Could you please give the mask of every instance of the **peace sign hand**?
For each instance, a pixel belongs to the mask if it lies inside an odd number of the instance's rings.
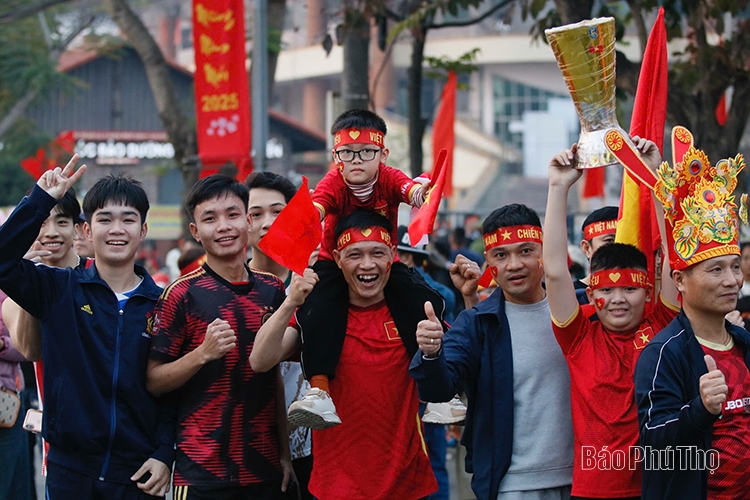
[[[79,158],[77,154],[75,154],[63,169],[57,167],[53,170],[49,170],[42,175],[36,184],[55,199],[61,199],[70,187],[72,187],[81,177],[87,168],[84,164],[75,172],[75,165]]]

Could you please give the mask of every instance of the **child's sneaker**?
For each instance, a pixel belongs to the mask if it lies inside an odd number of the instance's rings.
[[[467,408],[458,397],[454,397],[450,402],[444,403],[428,403],[421,421],[425,423],[438,424],[463,424],[466,416]]]
[[[288,419],[292,427],[307,427],[312,429],[321,430],[326,429],[341,424],[341,420],[337,414],[335,406],[332,400],[327,392],[318,388],[311,388],[306,393],[301,400],[295,401],[290,407],[288,413]]]

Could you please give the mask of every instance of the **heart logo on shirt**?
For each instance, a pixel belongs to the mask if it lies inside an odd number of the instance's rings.
[[[611,273],[610,272],[609,277],[612,281],[616,283],[619,279],[620,279],[621,275],[618,271],[618,273]]]
[[[352,130],[354,131],[350,131],[349,134],[352,140],[356,140],[359,136],[360,135],[360,131],[356,130]]]
[[[368,236],[372,233],[372,229],[368,228],[361,231],[361,233],[366,237],[370,237]]]

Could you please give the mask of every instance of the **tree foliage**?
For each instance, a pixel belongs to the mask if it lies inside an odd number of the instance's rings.
[[[605,0],[597,3],[592,0],[555,0],[553,9],[541,0],[520,0],[524,14],[536,20],[531,32],[542,39],[544,29],[580,21],[589,18],[610,15],[616,18],[618,25],[618,37],[622,36],[626,26],[633,23],[637,29],[641,50],[644,48],[648,31],[643,19],[660,7],[664,7],[668,39],[683,39],[685,49],[674,55],[669,74],[669,91],[667,117],[671,125],[684,125],[691,130],[698,146],[705,150],[712,161],[734,155],[737,151],[750,113],[750,22],[748,16],[749,0],[692,0],[688,1],[666,0]],[[619,51],[617,57],[617,88],[634,95],[640,64],[629,60]],[[717,104],[728,89],[733,92],[725,126],[718,123],[716,115]]]

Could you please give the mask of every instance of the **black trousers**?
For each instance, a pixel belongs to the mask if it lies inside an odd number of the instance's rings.
[[[297,321],[301,329],[302,343],[302,365],[305,376],[308,380],[314,375],[325,375],[333,380],[345,337],[349,304],[349,289],[343,274],[334,261],[320,260],[313,267],[320,280],[297,312]],[[419,272],[397,261],[392,267],[389,280],[384,290],[385,300],[410,358],[418,349],[415,335],[418,322],[427,318],[424,312],[424,303],[430,300],[438,317],[442,320],[445,310],[445,304],[441,295],[427,284]]]

